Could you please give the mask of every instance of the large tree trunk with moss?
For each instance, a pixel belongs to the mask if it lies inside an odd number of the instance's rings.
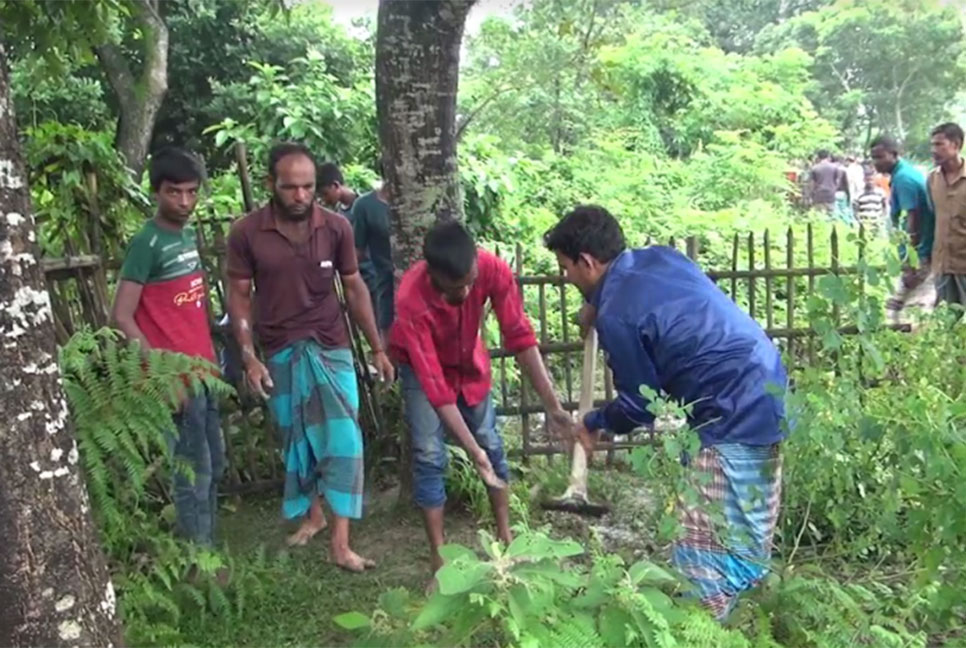
[[[92,520],[57,363],[52,314],[43,276],[14,116],[5,54],[0,43],[0,367],[4,367],[0,397],[0,466],[4,466],[0,497],[0,646],[105,646],[121,644],[114,592]]]
[[[466,19],[475,0],[380,0],[376,44],[376,95],[384,179],[389,189],[392,229],[391,239],[396,281],[421,256],[424,235],[437,220],[463,219],[463,202],[458,173],[457,154],[456,106],[459,74],[460,48]],[[411,495],[411,454],[408,434],[404,432],[401,440],[402,452],[400,468],[400,503],[408,503]]]
[[[119,44],[107,43],[95,47],[94,51],[107,77],[117,99],[119,116],[115,143],[136,178],[140,178],[149,149],[156,118],[167,90],[167,64],[169,44],[169,33],[160,11],[160,0],[132,0],[133,17],[142,35],[140,69],[132,69]]]

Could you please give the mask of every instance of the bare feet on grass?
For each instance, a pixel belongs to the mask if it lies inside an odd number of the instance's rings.
[[[337,553],[333,550],[331,561],[335,565],[345,570],[356,573],[360,573],[372,568],[376,567],[376,562],[370,559],[360,556],[350,549],[347,548]]]
[[[296,546],[305,546],[314,536],[327,527],[327,522],[320,512],[318,518],[311,516],[304,521],[298,530],[287,538],[286,543],[289,547]]]

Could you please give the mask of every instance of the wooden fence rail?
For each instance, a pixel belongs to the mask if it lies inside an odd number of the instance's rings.
[[[707,275],[727,294],[761,323],[769,336],[776,340],[792,363],[816,361],[815,332],[807,326],[805,302],[816,292],[816,278],[834,274],[841,276],[856,274],[862,261],[862,244],[852,259],[840,259],[838,232],[833,229],[827,241],[827,265],[816,265],[816,240],[811,224],[802,231],[789,228],[782,238],[785,250],[783,267],[775,263],[776,244],[769,232],[732,236],[729,261],[726,266],[707,269]],[[581,300],[576,289],[568,285],[560,274],[528,274],[523,262],[524,248],[517,243],[511,259],[544,356],[568,410],[577,410],[575,376],[579,376],[582,347],[575,317]],[[95,254],[77,254],[61,258],[45,258],[43,263],[55,318],[58,341],[63,344],[80,325],[106,326],[109,307],[106,283],[120,265],[117,259],[103,260]],[[506,425],[511,453],[525,457],[556,454],[560,451],[549,439],[542,416],[542,407],[504,348],[491,349],[497,412]],[[257,483],[271,482],[279,477],[272,439],[257,431],[238,432],[238,438],[229,437],[229,480],[232,488],[241,492]],[[230,218],[204,217],[197,223],[198,241],[202,259],[211,281],[211,294],[215,313],[225,313],[225,252]],[[595,381],[595,398],[600,404],[614,397],[613,379],[603,362]],[[611,460],[616,450],[650,442],[648,438],[622,439],[601,448]],[[699,239],[687,237],[682,251],[701,265],[705,261]],[[837,307],[832,315],[841,334],[856,333],[855,326],[843,321]],[[804,235],[804,264],[796,261],[795,251],[801,249],[800,236]],[[230,337],[230,333],[214,325],[215,336]]]
[[[828,265],[816,265],[816,242],[812,224],[804,227],[805,263],[796,265],[797,232],[791,227],[784,234],[784,267],[772,263],[775,246],[768,230],[761,235],[759,248],[754,233],[732,236],[730,264],[726,269],[708,269],[707,276],[763,326],[767,335],[776,341],[790,363],[796,365],[816,362],[815,331],[808,326],[804,305],[816,289],[816,279],[828,275],[846,276],[859,274],[864,254],[864,233],[859,232],[859,243],[848,266],[841,259],[838,231],[833,228],[827,241]],[[577,291],[559,275],[528,275],[523,266],[522,246],[517,243],[513,256],[513,263],[528,311],[538,331],[539,348],[561,392],[565,409],[576,412],[574,374],[579,375],[579,364],[583,347],[576,330],[575,311],[568,308],[568,297]],[[525,459],[535,455],[552,455],[562,451],[551,442],[542,414],[542,408],[526,381],[521,380],[515,366],[506,360],[514,354],[502,348],[495,348],[490,353],[494,366],[494,391],[498,393],[496,414],[509,422],[518,421],[519,443],[509,451]],[[601,367],[595,382],[596,403],[606,403],[614,397],[613,379],[605,363],[598,363]],[[602,446],[611,461],[615,449],[650,443],[650,435],[643,438],[620,439],[614,444]],[[834,305],[832,317],[839,334],[850,335],[858,333],[856,325],[843,322],[839,307]],[[694,261],[701,263],[701,251],[697,237],[687,237],[682,251]],[[548,324],[556,317],[561,318],[556,337],[551,335]],[[547,293],[555,290],[558,294],[551,299]],[[748,269],[738,269],[743,260]],[[672,238],[670,245],[678,247]]]

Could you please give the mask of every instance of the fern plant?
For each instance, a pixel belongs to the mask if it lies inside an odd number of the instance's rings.
[[[172,415],[183,397],[206,389],[219,396],[230,396],[232,388],[215,377],[214,367],[205,361],[166,351],[140,349],[110,329],[77,332],[59,352],[64,386],[76,429],[77,444],[95,519],[99,527],[102,545],[109,557],[130,641],[137,644],[163,644],[179,641],[178,626],[183,613],[225,613],[233,605],[215,581],[215,573],[227,564],[222,556],[175,539],[161,524],[162,511],[167,501],[168,483],[174,469],[192,476],[189,465],[174,460],[171,450],[174,438]],[[198,575],[189,582],[184,579],[191,566]]]

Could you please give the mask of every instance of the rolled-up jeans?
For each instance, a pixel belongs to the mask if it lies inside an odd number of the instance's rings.
[[[217,486],[225,467],[225,452],[216,397],[205,389],[202,393],[186,400],[182,408],[173,418],[177,434],[171,436],[170,441],[175,457],[180,458],[192,467],[194,473],[193,478],[176,470],[173,479],[174,502],[176,514],[176,531],[179,536],[201,545],[213,546],[217,508]]]
[[[437,508],[443,506],[446,500],[444,477],[449,455],[444,444],[445,430],[435,408],[431,405],[411,367],[401,364],[399,373],[402,381],[405,416],[412,441],[412,462],[414,501],[420,508]],[[509,471],[501,438],[495,427],[496,418],[491,396],[487,394],[486,398],[479,404],[470,407],[460,395],[457,405],[464,421],[479,445],[487,454],[496,475],[505,481],[509,479]]]

